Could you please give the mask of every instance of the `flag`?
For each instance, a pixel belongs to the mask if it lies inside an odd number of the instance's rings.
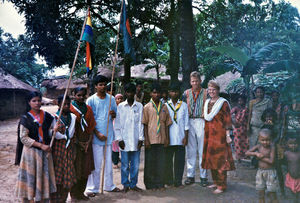
[[[129,18],[127,16],[126,11],[126,7],[125,0],[123,0],[123,5],[121,17],[121,23],[120,28],[123,35],[123,41],[125,54],[129,54],[131,57],[131,58],[135,60],[135,55],[132,44],[132,34],[130,28]]]
[[[94,49],[94,43],[92,27],[91,19],[90,15],[90,11],[88,9],[88,15],[87,20],[84,31],[82,39],[84,41],[86,41],[86,65],[88,75],[89,73],[92,69],[93,65],[92,60],[92,53]]]

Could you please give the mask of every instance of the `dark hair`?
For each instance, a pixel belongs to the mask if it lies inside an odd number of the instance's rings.
[[[286,136],[285,140],[286,139],[287,142],[289,139],[296,139],[296,141],[299,145],[300,144],[300,140],[298,136],[296,136],[300,133],[290,133]]]
[[[264,123],[266,120],[267,115],[270,115],[272,118],[273,122],[276,122],[277,120],[277,114],[275,110],[271,108],[267,108],[269,109],[264,110],[263,115],[262,113],[261,119]]]
[[[257,89],[261,89],[265,94],[265,88],[262,86],[257,86],[254,90],[255,93],[257,90]]]
[[[93,83],[94,81],[94,85],[97,85],[99,83],[105,82],[103,83],[108,83],[108,78],[102,75],[97,75],[94,79]]]
[[[136,86],[132,83],[127,83],[124,87],[124,91],[127,92],[134,92],[135,94],[136,90]]]
[[[141,85],[143,85],[143,82],[139,80],[136,81],[136,86]]]
[[[64,95],[59,95],[57,99],[57,102],[59,106],[62,102]],[[65,100],[69,100],[70,102],[70,98],[67,94]]]
[[[178,83],[171,83],[171,85],[169,87],[169,91],[175,91],[180,92],[180,84]]]
[[[155,90],[159,92],[161,92],[161,85],[159,83],[155,82],[153,84],[152,82],[151,88],[151,92],[153,92]]]
[[[274,90],[271,92],[271,96],[272,95],[275,93],[279,95],[280,95],[280,92],[278,90]]]
[[[74,94],[76,94],[81,91],[84,91],[86,95],[87,93],[87,92],[86,88],[82,87],[76,87],[74,90]]]
[[[42,94],[40,92],[34,91],[30,91],[32,92],[29,92],[26,98],[26,112],[27,112],[31,110],[30,104],[29,106],[29,102],[30,102],[32,98],[36,97],[40,97],[38,98],[42,99]]]
[[[242,94],[240,95],[239,96],[238,94],[237,99],[241,98],[245,103],[247,100],[247,99],[246,95]]]

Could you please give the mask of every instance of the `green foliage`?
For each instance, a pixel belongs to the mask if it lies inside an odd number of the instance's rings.
[[[20,35],[18,39],[13,38],[11,34],[6,33],[5,34],[1,28],[0,29],[0,68],[3,68],[7,72],[12,75],[24,82],[29,84],[35,87],[39,87],[40,84],[43,79],[45,74],[48,70],[46,66],[36,63],[35,55],[36,53],[32,47],[29,39],[25,35]]]

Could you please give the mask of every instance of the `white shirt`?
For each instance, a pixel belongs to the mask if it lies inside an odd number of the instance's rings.
[[[170,116],[173,122],[171,126],[169,127],[170,145],[182,145],[182,140],[184,139],[185,135],[185,130],[189,130],[189,118],[188,107],[186,103],[184,102],[182,102],[181,106],[177,112],[177,124],[174,120],[174,112],[169,105],[169,101],[170,101],[171,105],[175,111],[177,104],[179,104],[179,99],[177,102],[175,106],[171,100],[170,99],[166,104],[166,105],[169,111]]]
[[[117,140],[119,141],[123,140],[125,144],[125,147],[123,151],[137,151],[138,141],[143,141],[144,139],[144,127],[142,123],[143,106],[140,102],[134,101],[134,102],[131,107],[126,100],[118,105],[116,119],[114,124],[116,141]]]
[[[76,115],[72,113],[70,113],[71,115],[71,121],[70,125],[68,129],[69,133],[69,137],[70,139],[74,136],[75,128],[76,119]],[[61,132],[56,132],[55,138],[58,139],[67,139],[67,137],[66,133],[64,134],[59,133]],[[57,119],[57,118],[56,116],[55,119],[55,123]]]

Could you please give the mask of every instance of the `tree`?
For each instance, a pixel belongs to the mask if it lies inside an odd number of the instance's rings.
[[[35,59],[36,52],[32,49],[32,45],[28,42],[28,38],[24,35],[20,35],[17,39],[13,38],[11,34],[7,33],[4,33],[0,27],[0,67],[4,69],[8,73],[14,76],[24,82],[38,88],[44,78],[45,74],[48,70],[46,66],[36,63],[36,57]]]

